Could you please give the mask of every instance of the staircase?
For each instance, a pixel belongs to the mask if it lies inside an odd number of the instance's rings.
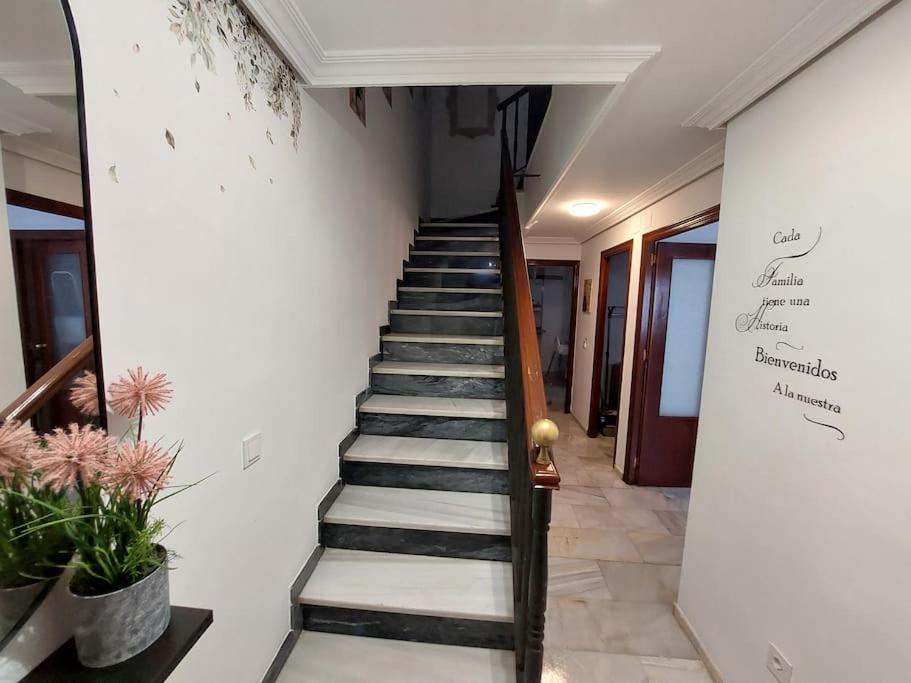
[[[286,682],[453,681],[478,683],[516,681],[513,613],[514,603],[504,363],[503,309],[497,224],[489,223],[422,223],[400,282],[396,306],[390,310],[390,326],[381,333],[381,353],[372,363],[370,389],[358,406],[358,430],[340,447],[342,488],[320,520],[321,555],[298,598],[301,634],[278,680]]]

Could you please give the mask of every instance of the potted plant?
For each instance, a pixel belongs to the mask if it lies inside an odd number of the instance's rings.
[[[65,496],[39,483],[39,478],[30,466],[30,457],[39,444],[37,438],[30,426],[13,421],[0,424],[0,639],[4,638],[28,611],[33,602],[42,594],[50,581],[58,577],[72,552],[72,545],[60,525],[36,529],[47,517],[46,505],[66,507]],[[34,530],[24,535],[21,530]]]
[[[143,438],[144,420],[162,409],[172,397],[171,383],[163,373],[151,375],[139,367],[110,385],[108,406],[131,421],[130,431],[119,441],[110,437],[101,429],[73,424],[47,435],[43,445],[31,458],[33,467],[40,473],[40,483],[57,493],[74,492],[74,505],[44,505],[50,517],[44,526],[63,527],[76,552],[71,563],[74,571],[69,588],[77,606],[77,622],[74,635],[78,658],[87,667],[107,667],[136,655],[158,639],[170,623],[170,609],[168,576],[170,553],[159,543],[166,528],[163,520],[152,517],[154,506],[190,486],[168,487],[169,478],[181,446],[166,449]],[[73,403],[79,407],[78,397],[74,390]]]

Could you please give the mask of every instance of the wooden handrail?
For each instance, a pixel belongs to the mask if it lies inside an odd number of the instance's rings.
[[[82,369],[92,357],[94,348],[93,337],[90,335],[45,373],[6,408],[0,414],[0,422],[7,420],[15,420],[23,422],[30,419],[56,395],[69,381],[75,373]]]
[[[559,488],[560,476],[548,453],[546,460],[538,457],[539,449],[543,445],[548,452],[552,442],[535,444],[532,435],[533,427],[538,421],[547,419],[547,405],[538,340],[533,308],[515,189],[514,178],[507,145],[504,140],[502,151],[501,206],[503,226],[503,242],[502,247],[504,258],[509,259],[509,270],[515,278],[515,310],[518,332],[519,361],[522,369],[522,387],[526,433],[528,441],[529,461],[533,485],[553,489]]]

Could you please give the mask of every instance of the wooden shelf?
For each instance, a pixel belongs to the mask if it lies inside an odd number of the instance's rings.
[[[80,664],[77,658],[74,641],[70,639],[54,652],[23,679],[24,683],[45,683],[65,681],[69,683],[156,683],[165,681],[179,663],[213,622],[213,611],[205,609],[172,606],[170,624],[160,638],[147,649],[124,662],[106,668],[87,668]]]

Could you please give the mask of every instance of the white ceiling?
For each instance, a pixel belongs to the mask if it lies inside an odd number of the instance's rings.
[[[0,132],[4,133],[4,146],[22,153],[50,152],[53,156],[66,155],[69,166],[79,155],[75,94],[75,74],[68,30],[59,0],[3,0],[0,4]]]
[[[584,143],[571,155],[550,188],[528,184],[529,214],[534,214],[529,236],[577,241],[584,240],[722,163],[724,131],[714,130],[877,10],[888,0],[500,0],[242,0],[309,84],[318,86],[467,84],[471,83],[566,84],[600,83],[617,85],[605,116],[590,124]],[[566,212],[567,203],[583,199],[601,201],[605,209],[593,218],[571,218]]]

